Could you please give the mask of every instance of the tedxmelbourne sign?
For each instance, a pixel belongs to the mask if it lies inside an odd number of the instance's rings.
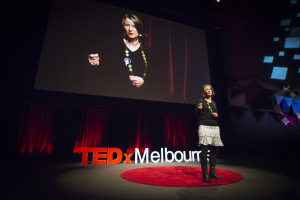
[[[154,163],[174,162],[174,161],[179,162],[195,162],[195,156],[198,162],[200,159],[200,155],[201,151],[188,151],[188,153],[185,151],[175,151],[177,152],[168,151],[167,148],[162,148],[158,151],[149,152],[149,148],[145,148],[142,154],[139,148],[135,148],[134,157],[134,164],[141,163],[147,163],[150,161]],[[125,160],[122,164],[133,164],[131,158],[132,160],[133,153],[123,153],[121,149],[117,148],[97,148],[81,147],[77,149],[77,153],[82,153],[82,165],[88,165],[88,157],[89,153],[92,153],[92,164],[95,165],[120,164],[124,156]]]

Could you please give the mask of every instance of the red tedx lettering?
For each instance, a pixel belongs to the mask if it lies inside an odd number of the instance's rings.
[[[108,153],[107,164],[117,164],[121,162],[122,160],[122,151],[118,148],[108,148]],[[114,161],[113,157],[113,153],[116,153],[117,155],[117,157]]]
[[[126,158],[123,164],[132,164],[131,158],[133,154],[132,153],[128,154],[126,154],[124,153],[125,158]]]
[[[78,153],[80,153],[81,151],[82,155],[82,165],[87,165],[88,159],[88,154],[89,152],[93,152],[93,148],[78,148]]]
[[[94,148],[93,155],[93,165],[104,165],[106,164],[106,160],[98,160],[101,158],[107,158],[107,154],[98,154],[101,153],[107,153],[107,148]]]
[[[87,165],[88,161],[88,153],[92,153],[93,155],[92,159],[93,157],[92,164],[95,165],[116,164],[120,163],[122,161],[123,155],[121,149],[117,148],[89,148],[81,147],[77,149],[78,154],[79,153],[82,153],[82,165]],[[132,153],[128,154],[125,154],[124,152],[125,160],[123,164],[132,164],[131,158],[133,154]],[[114,159],[114,154],[118,155],[116,159]]]

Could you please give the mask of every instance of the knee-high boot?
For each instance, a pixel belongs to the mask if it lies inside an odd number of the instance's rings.
[[[209,177],[211,178],[218,179],[222,179],[221,177],[217,176],[216,171],[215,173],[216,159],[217,155],[216,152],[216,147],[213,147],[210,151],[209,166],[210,164]]]
[[[207,165],[207,153],[208,149],[207,146],[203,146],[202,149],[201,155],[200,156],[200,160],[202,171],[202,175],[203,181],[208,183],[212,183],[212,182],[208,176]]]

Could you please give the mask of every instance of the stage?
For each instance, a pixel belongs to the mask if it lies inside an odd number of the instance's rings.
[[[46,159],[23,159],[2,163],[2,186],[2,190],[4,193],[4,199],[15,199],[19,198],[28,199],[70,199],[74,200],[81,199],[87,200],[94,199],[129,199],[133,200],[148,199],[183,199],[187,200],[194,199],[229,199],[233,200],[248,199],[272,199],[276,200],[285,199],[299,199],[300,195],[299,186],[299,178],[295,175],[297,171],[297,167],[296,163],[283,162],[275,159],[239,158],[219,158],[217,165],[217,169],[221,169],[233,171],[243,175],[243,180],[230,184],[217,186],[197,187],[171,187],[142,184],[129,181],[122,178],[121,174],[126,171],[138,168],[152,167],[173,166],[200,167],[200,164],[195,162],[183,163],[163,163],[100,165],[93,165],[89,164],[85,166],[81,165],[81,160],[76,160],[66,161]]]

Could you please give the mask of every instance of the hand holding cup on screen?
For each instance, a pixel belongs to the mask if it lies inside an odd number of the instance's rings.
[[[129,78],[133,85],[137,87],[138,88],[144,84],[144,79],[138,76],[129,76]]]
[[[88,59],[89,63],[93,66],[99,66],[100,60],[99,58],[99,54],[97,53],[93,54],[89,54]]]

